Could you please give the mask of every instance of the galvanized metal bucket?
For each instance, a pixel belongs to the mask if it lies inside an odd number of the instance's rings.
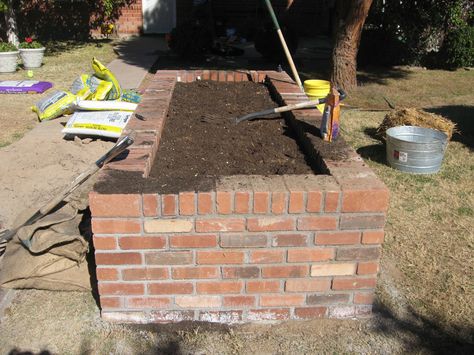
[[[386,130],[386,146],[387,160],[390,166],[396,169],[406,172],[416,174],[432,174],[437,173],[440,169],[447,145],[448,138],[445,133],[432,129],[413,126],[398,126]]]

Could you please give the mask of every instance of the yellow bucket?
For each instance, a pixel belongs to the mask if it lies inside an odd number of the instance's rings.
[[[304,83],[304,90],[310,100],[315,100],[327,97],[330,92],[330,82],[325,80],[305,80]],[[325,104],[317,105],[318,110],[323,114]]]

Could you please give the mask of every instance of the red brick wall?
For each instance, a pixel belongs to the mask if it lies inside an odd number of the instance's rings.
[[[120,35],[138,34],[141,32],[143,25],[142,4],[142,0],[135,0],[132,4],[123,8],[121,12],[121,16],[119,18],[116,22],[117,30]]]
[[[331,175],[239,176],[225,178],[213,192],[182,192],[176,195],[142,194],[90,194],[90,201],[102,315],[105,319],[138,322],[168,322],[184,320],[199,320],[225,323],[330,317],[340,318],[364,316],[371,313],[384,233],[385,214],[388,206],[388,191],[356,153],[349,149],[349,157],[343,161],[322,161],[322,168]],[[285,103],[307,99],[286,73],[267,72],[185,71],[163,71],[157,73],[136,112],[147,117],[147,121],[131,120],[126,130],[137,132],[137,143],[131,149],[127,159],[109,164],[109,169],[140,171],[146,176],[158,145],[175,82],[202,79],[233,81],[248,80],[263,81],[265,76]],[[304,120],[319,118],[314,109],[298,112]],[[102,174],[102,179],[108,178],[106,169]]]

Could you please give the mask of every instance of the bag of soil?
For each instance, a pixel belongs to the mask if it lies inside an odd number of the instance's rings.
[[[66,113],[69,113],[69,109],[76,99],[76,95],[69,92],[63,91],[56,91],[45,97],[39,101],[32,107],[32,111],[36,112],[40,121],[49,120],[56,118]]]
[[[112,87],[107,97],[108,100],[116,100],[120,98],[122,93],[122,90],[119,83],[111,71],[99,61],[95,58],[93,58],[92,63],[92,67],[94,71],[96,77],[100,79],[111,83]]]
[[[65,134],[99,136],[113,138],[119,138],[123,130],[126,126],[133,112],[117,111],[95,111],[91,112],[83,111],[81,112],[75,112],[71,118],[68,121],[65,127],[61,132]]]

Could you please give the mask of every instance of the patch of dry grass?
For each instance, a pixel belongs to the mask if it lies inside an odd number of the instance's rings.
[[[61,52],[54,52],[44,57],[44,64],[41,68],[34,70],[34,76],[32,80],[50,81],[54,84],[53,88],[40,95],[31,94],[5,95],[1,95],[0,100],[0,147],[5,146],[21,138],[25,132],[33,128],[38,122],[36,114],[31,111],[31,106],[42,98],[50,93],[54,90],[69,90],[72,82],[79,74],[92,72],[91,61],[94,56],[105,63],[107,63],[114,59],[116,56],[113,50],[112,42],[89,42],[91,43],[72,44],[56,43],[55,46],[61,48]],[[28,80],[27,71],[20,69],[16,73],[0,75],[0,80]]]
[[[380,302],[392,308],[409,307],[418,315],[428,318],[440,326],[454,333],[464,332],[464,336],[473,341],[472,334],[468,334],[474,328],[474,310],[472,301],[474,297],[474,183],[474,157],[471,146],[455,140],[449,144],[441,171],[434,175],[411,175],[392,169],[385,164],[385,146],[371,136],[382,121],[384,113],[352,111],[346,113],[343,119],[343,130],[346,138],[359,152],[391,191],[391,198],[386,231],[381,282],[379,286]],[[397,298],[399,292],[406,303],[402,306]],[[473,134],[473,130],[463,134]],[[393,293],[392,287],[399,289]],[[390,280],[389,285],[384,279]]]

